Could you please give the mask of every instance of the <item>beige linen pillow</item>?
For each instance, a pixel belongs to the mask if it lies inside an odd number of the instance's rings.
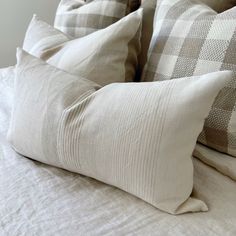
[[[34,16],[27,30],[23,46],[24,50],[35,56],[45,60],[50,64],[73,74],[83,76],[101,85],[104,85],[115,82],[128,82],[133,81],[135,75],[138,62],[137,58],[140,51],[141,23],[142,19],[142,11],[141,9],[125,17],[111,26],[84,37],[72,40],[70,37],[61,32]]]
[[[76,38],[85,36],[98,30],[105,28],[121,19],[126,15],[135,10],[137,10],[140,4],[139,0],[76,0],[61,0],[57,10],[55,18],[54,27],[69,35]]]
[[[203,74],[216,71],[225,70],[233,70],[235,78],[221,90],[216,99],[209,115],[205,123],[203,131],[199,137],[199,141],[204,144],[219,151],[227,153],[236,157],[236,60],[236,8],[233,8],[220,14],[217,13],[205,5],[196,1],[182,0],[159,0],[157,5],[155,19],[155,27],[149,50],[149,57],[146,68],[143,75],[143,81],[165,80]]]
[[[19,50],[17,55],[18,59],[15,74],[15,97],[8,139],[16,151],[27,157],[91,177],[124,190],[144,200],[158,208],[173,214],[178,214],[186,212],[206,211],[207,207],[202,201],[190,196],[193,186],[193,167],[191,157],[198,136],[215,97],[219,91],[232,76],[232,72],[220,72],[194,78],[187,78],[162,82],[144,83],[114,83],[101,88],[94,83],[80,77],[76,77],[49,65],[39,59]]]

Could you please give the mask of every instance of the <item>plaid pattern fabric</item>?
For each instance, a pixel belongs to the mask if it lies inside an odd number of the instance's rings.
[[[54,25],[54,27],[67,34],[71,36],[76,38],[85,36],[98,30],[105,28],[121,19],[126,15],[135,10],[139,8],[139,0],[76,0],[61,0],[57,10]]]
[[[235,73],[235,78],[219,93],[212,107],[212,109],[204,125],[204,129],[200,135],[198,140],[202,143],[219,151],[227,153],[231,155],[236,156],[236,8],[233,8],[220,14],[218,14],[207,6],[195,1],[185,0],[159,0],[157,5],[154,26],[154,31],[149,51],[149,57],[142,79],[143,81],[164,80],[203,74],[221,70],[231,70]]]

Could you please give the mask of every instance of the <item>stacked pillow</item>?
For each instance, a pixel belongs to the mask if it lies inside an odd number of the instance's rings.
[[[163,53],[165,45],[169,46],[169,34],[175,25],[173,18],[178,22],[173,38],[178,39],[177,33],[189,35],[188,30],[194,29],[190,43],[197,41],[204,43],[205,30],[210,29],[210,43],[213,36],[222,43],[221,33],[222,20],[229,19],[229,31],[234,25],[232,12],[225,17],[215,18],[216,13],[202,4],[185,0],[159,0],[157,7],[154,29],[150,51],[150,57],[143,77],[144,81],[163,79],[179,78],[178,80],[147,83],[121,83],[134,81],[141,41],[143,45],[150,36],[141,38],[141,31],[145,32],[142,22],[143,11],[139,10],[130,14],[138,5],[138,1],[106,0],[62,0],[58,10],[55,23],[62,31],[56,29],[34,16],[27,31],[23,46],[24,50],[18,48],[15,75],[15,96],[8,138],[14,149],[26,157],[94,178],[122,189],[146,201],[156,207],[171,214],[177,214],[207,210],[205,203],[191,195],[193,186],[193,168],[191,157],[199,134],[210,111],[209,121],[215,122],[213,115],[219,106],[230,108],[224,94],[234,96],[235,72],[225,71],[205,74],[206,70],[196,73],[187,73],[188,69],[185,64],[191,60],[184,45],[189,45],[189,40],[180,36],[184,62],[176,69],[181,78],[173,73],[165,72],[178,65],[178,55],[170,55],[171,61],[166,60],[168,67],[159,61],[161,57],[167,57]],[[154,1],[150,6],[147,2],[145,15],[151,8],[154,13]],[[166,51],[175,53],[174,46],[179,46],[178,41]],[[219,55],[210,50],[212,56],[217,61]],[[213,71],[215,63],[209,63],[209,72]],[[142,50],[143,60],[140,65],[145,65],[145,52]],[[235,68],[231,65],[220,68],[225,70]],[[193,47],[193,55],[198,55],[197,47]],[[226,41],[235,34],[231,30]],[[163,47],[160,52],[155,52],[156,44],[158,49]],[[209,136],[202,132],[203,139]],[[230,65],[223,60],[222,65]],[[207,29],[208,23],[214,25]],[[215,99],[214,107],[210,109]],[[215,23],[218,30],[214,30]],[[147,51],[148,46],[142,48]],[[200,24],[207,19],[204,25]]]
[[[160,1],[158,0],[142,0],[141,2],[141,6],[143,9],[143,21],[142,26],[143,24],[142,30],[141,45],[141,53],[139,57],[139,73],[141,74],[145,65],[147,61],[147,54],[149,46],[153,31],[153,20],[157,1]],[[201,0],[201,2],[202,2],[209,6],[213,9],[218,12],[222,12],[234,6],[236,6],[236,0]]]
[[[205,123],[204,128],[198,139],[200,142],[219,151],[227,153],[231,155],[236,156],[236,92],[236,59],[235,55],[236,43],[236,7],[219,14],[205,5],[195,1],[183,0],[159,0],[157,4],[156,13],[154,23],[154,31],[149,50],[149,59],[143,75],[143,81],[148,81],[165,80],[195,75],[200,75],[211,72],[222,70],[232,70],[234,73],[234,80],[229,83],[220,91],[213,105],[210,113]]]

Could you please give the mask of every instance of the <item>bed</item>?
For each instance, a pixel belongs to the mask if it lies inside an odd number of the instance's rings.
[[[209,166],[194,158],[194,167],[195,171],[193,195],[205,201],[209,207],[209,211],[205,213],[192,213],[175,216],[162,212],[141,200],[125,192],[92,179],[57,168],[51,167],[23,157],[15,153],[5,139],[8,127],[13,96],[13,88],[14,80],[13,67],[0,69],[0,220],[0,235],[6,236],[33,235],[127,235],[197,235],[232,235],[236,235],[236,206],[235,202],[236,190],[236,182]]]

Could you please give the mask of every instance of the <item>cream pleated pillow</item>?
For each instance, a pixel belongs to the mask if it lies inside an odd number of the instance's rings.
[[[127,16],[105,29],[97,31],[87,36],[76,39],[71,39],[71,37],[55,29],[51,26],[34,16],[27,30],[23,46],[23,49],[35,56],[47,61],[50,64],[68,72],[77,75],[83,76],[90,80],[94,81],[102,86],[114,82],[130,82],[134,79],[138,62],[137,58],[140,51],[141,23],[142,21],[142,11],[141,9]]]
[[[81,77],[76,77],[47,64],[43,61],[19,50],[17,55],[18,61],[15,72],[15,97],[11,121],[8,135],[8,139],[16,151],[35,160],[59,167],[97,179],[105,183],[113,185],[130,193],[167,212],[174,214],[207,210],[206,206],[202,201],[190,196],[193,186],[193,167],[191,157],[198,136],[203,127],[204,121],[208,114],[215,97],[219,91],[232,77],[232,72],[220,72],[209,74],[199,77],[149,83],[115,83],[101,88],[96,84]]]

